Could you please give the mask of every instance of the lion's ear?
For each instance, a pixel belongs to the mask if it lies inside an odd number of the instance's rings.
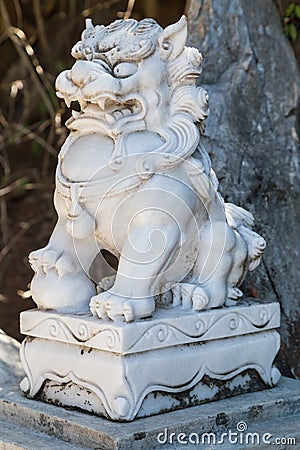
[[[187,18],[183,15],[179,21],[169,26],[162,31],[158,38],[159,50],[163,60],[172,60],[176,58],[183,50],[185,46],[187,38]]]

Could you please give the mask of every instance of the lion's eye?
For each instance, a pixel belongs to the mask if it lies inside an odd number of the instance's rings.
[[[132,75],[137,71],[138,67],[136,64],[127,62],[123,62],[118,64],[114,67],[113,72],[114,76],[120,78],[124,78],[128,77]]]

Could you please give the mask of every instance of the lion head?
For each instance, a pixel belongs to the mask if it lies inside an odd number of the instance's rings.
[[[135,132],[146,130],[157,134],[160,138],[160,144],[154,153],[186,158],[194,152],[199,142],[199,132],[196,124],[203,124],[208,112],[208,97],[206,91],[196,85],[196,81],[201,72],[202,56],[197,49],[185,46],[187,35],[187,22],[184,15],[178,22],[163,29],[153,19],[145,19],[139,22],[133,19],[125,20],[118,20],[107,26],[93,26],[89,18],[80,41],[72,48],[72,56],[77,60],[72,68],[61,73],[56,80],[57,95],[65,100],[68,106],[74,101],[78,101],[82,111],[74,115],[68,124],[71,131],[81,129],[82,119],[93,119],[103,132],[114,139]]]

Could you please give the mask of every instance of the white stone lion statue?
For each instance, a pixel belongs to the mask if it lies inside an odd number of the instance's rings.
[[[252,215],[240,207],[224,202],[218,191],[218,182],[202,142],[205,118],[208,114],[208,94],[195,84],[201,71],[202,56],[197,49],[185,46],[187,35],[187,22],[184,15],[178,22],[163,29],[153,19],[116,21],[108,26],[93,26],[89,18],[81,39],[71,51],[76,61],[72,68],[61,73],[56,80],[57,94],[69,107],[72,101],[80,103],[80,112],[74,111],[67,123],[70,133],[60,152],[56,176],[55,206],[58,214],[58,221],[47,246],[30,254],[29,261],[35,273],[31,285],[32,296],[39,308],[72,313],[84,313],[90,310],[93,315],[105,320],[122,320],[127,322],[151,316],[158,303],[164,303],[164,307],[190,308],[196,311],[222,306],[229,300],[236,300],[243,295],[239,288],[248,270],[253,270],[258,264],[266,244],[264,239],[251,230],[254,223]],[[107,256],[110,252],[117,261],[117,268],[111,268]]]

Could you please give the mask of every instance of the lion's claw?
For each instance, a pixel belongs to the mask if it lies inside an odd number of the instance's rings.
[[[243,296],[243,292],[239,289],[236,287],[231,287],[231,285],[228,289],[227,298],[233,300],[237,300]]]
[[[97,317],[98,315],[98,318],[103,319],[107,318],[107,315],[105,309],[105,304],[103,300],[99,299],[99,296],[97,295],[95,296],[93,296],[90,301],[90,310],[93,316]]]
[[[29,262],[32,268],[35,272],[42,271],[46,275],[52,270],[56,270],[59,277],[61,277],[70,273],[76,273],[76,268],[74,263],[68,254],[59,252],[50,248],[48,249],[41,249],[30,253],[29,258]]]
[[[121,320],[123,321],[130,322],[136,319],[150,317],[155,309],[155,303],[154,298],[129,298],[120,296],[108,291],[99,294],[93,297],[90,302],[90,309],[93,315],[102,319],[109,318],[110,320],[117,321]]]
[[[57,260],[60,255],[54,250],[50,249],[46,249],[44,248],[30,253],[28,258],[30,264],[32,268],[35,272],[41,270],[46,274],[54,267]]]

